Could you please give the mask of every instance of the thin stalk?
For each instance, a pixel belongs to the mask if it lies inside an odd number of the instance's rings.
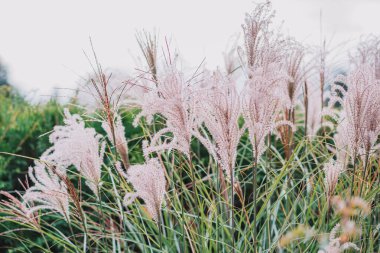
[[[252,181],[253,187],[253,206],[254,212],[253,229],[254,234],[253,238],[254,252],[258,252],[257,249],[257,219],[256,215],[257,203],[257,198],[256,194],[257,188],[257,167],[258,157],[257,150],[255,153],[253,171],[253,177]]]
[[[159,210],[158,213],[158,226],[159,238],[159,242],[160,250],[162,250],[162,229],[163,231],[162,224],[162,216],[161,212],[159,208],[156,209]]]
[[[194,202],[195,200],[195,210],[197,213],[196,218],[199,219],[200,215],[200,209],[198,203],[198,193],[196,187],[196,180],[194,171],[192,170],[191,174],[192,180],[192,186],[194,190],[195,197]]]
[[[79,215],[80,213],[81,220],[84,230],[84,241],[83,246],[85,250],[87,247],[87,238],[88,234],[85,218],[82,207],[80,205]]]
[[[268,192],[267,185],[269,182],[269,178],[271,167],[271,154],[270,150],[271,146],[271,138],[270,133],[267,137],[267,150],[268,166],[266,174],[265,191],[266,192]],[[271,234],[270,223],[271,213],[269,213],[269,217],[267,225],[268,243],[268,248],[271,243]]]
[[[67,215],[65,213],[65,217],[67,221],[71,235],[73,236],[74,243],[76,248],[77,249],[75,249],[77,253],[78,251],[78,247],[79,249],[78,243],[76,239],[76,237],[73,230],[71,223],[69,220]]]
[[[196,214],[195,217],[195,225],[198,224],[200,211],[198,203],[198,192],[196,184],[196,180],[194,170],[194,166],[193,166],[191,153],[190,152],[188,159],[188,165],[190,170],[191,182],[192,187],[194,192],[194,201],[195,207],[194,214]]]
[[[182,251],[180,252],[185,253],[186,251],[186,246],[185,248],[186,243],[185,232],[185,226],[184,213],[184,209],[182,204],[181,209],[182,224],[181,228],[182,238]],[[181,194],[181,203],[183,203],[183,197],[182,195],[184,194]]]
[[[220,200],[223,200],[225,205],[226,206],[224,206],[226,210],[225,213],[228,213],[229,208],[228,205],[228,200],[229,196],[228,195],[228,191],[226,182],[226,178],[225,178],[223,170],[220,165],[219,167],[218,165],[219,175],[219,180],[220,192],[220,196],[223,198]]]
[[[326,52],[326,42],[324,39],[323,42],[321,46],[320,65],[320,70],[319,75],[321,98],[320,96],[321,102],[321,112],[323,112],[324,104],[324,95],[325,77],[325,70]],[[323,128],[322,129],[323,123],[323,116],[321,113],[320,123],[323,133],[324,136],[325,132]]]
[[[181,209],[182,227],[182,240],[183,238],[182,247],[182,253],[185,253],[186,251],[186,244],[185,229],[186,221],[185,223],[184,206],[184,188],[182,184],[183,182],[183,180],[181,180],[180,187],[181,185],[181,189],[180,193],[181,195],[180,199],[181,205]],[[181,179],[182,179],[183,171],[182,170],[182,166],[180,166],[180,171],[179,171]]]
[[[195,209],[198,214],[196,215],[197,219],[199,218],[199,214],[200,212],[198,204],[198,194],[196,186],[196,180],[194,171],[194,167],[192,163],[192,157],[190,153],[189,160],[189,166],[191,173],[192,186],[195,196]]]
[[[368,243],[367,245],[371,244],[370,243],[371,240],[372,242],[374,238],[373,233],[373,231],[371,231],[372,227],[372,219],[373,221],[372,212],[369,216],[369,226],[366,227],[368,227],[367,231],[368,235]]]
[[[231,189],[231,201],[230,218],[231,233],[232,239],[232,252],[235,252],[235,237],[234,239],[235,231],[234,213],[234,175],[232,166],[230,164],[230,171]]]
[[[369,158],[369,152],[366,153],[364,168],[363,179],[361,185],[359,196],[361,197],[364,184],[366,181],[367,174],[367,170]]]
[[[304,101],[305,113],[304,118],[305,116],[304,123],[305,133],[305,137],[307,137],[308,120],[308,90],[307,83],[305,80],[304,85]]]
[[[289,127],[287,127],[288,131],[287,132],[287,141],[288,139],[287,147],[286,160],[289,160],[291,156],[292,152],[294,148],[293,137],[293,130]],[[295,112],[294,108],[290,109],[289,108],[288,115],[288,119],[294,126],[295,124]]]
[[[98,198],[100,209],[98,209],[98,213],[99,211],[102,227],[103,238],[104,244],[107,250],[108,250],[107,239],[106,241],[105,227],[104,218],[103,207],[101,197],[101,193],[99,185],[98,188]]]
[[[40,228],[39,227],[39,231],[42,237],[47,248],[48,249],[50,250],[50,246],[49,245],[44,234],[43,233],[42,229]]]
[[[200,211],[198,203],[198,192],[196,186],[196,180],[194,171],[194,167],[191,161],[192,161],[192,158],[190,153],[189,162],[189,167],[191,171],[191,175],[192,187],[194,192],[194,196],[195,212],[196,212],[195,217],[195,222],[194,226],[196,229],[196,224],[200,225],[199,217],[200,219]],[[201,233],[202,235],[202,232]]]
[[[330,213],[331,211],[331,206],[330,202],[331,196],[327,196],[327,205],[326,220],[326,228],[329,232]]]
[[[351,183],[351,196],[353,196],[354,192],[354,181],[356,170],[356,151],[354,154],[353,169],[353,171]]]
[[[216,183],[217,189],[216,188],[217,194],[217,200],[216,206],[217,210],[216,217],[216,252],[219,252],[219,216],[222,212],[221,213],[221,208],[219,207],[220,199],[220,193],[221,195],[220,188],[219,168],[219,164],[216,171],[217,175],[216,177],[217,185]]]
[[[81,204],[82,194],[81,179],[82,178],[78,177],[79,187],[80,196],[77,195],[76,190],[72,182],[66,177],[64,177],[58,173],[57,174],[55,170],[54,171],[65,183],[69,191],[69,194],[72,199],[74,203],[74,205],[77,209],[80,216],[80,219],[82,223],[84,231],[84,239],[83,248],[86,249],[87,247],[87,239],[88,233],[85,220],[85,215],[82,208]],[[68,218],[67,216],[66,219]]]

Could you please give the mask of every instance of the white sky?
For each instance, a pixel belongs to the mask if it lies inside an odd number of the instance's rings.
[[[234,0],[194,0],[188,1],[176,0],[144,0],[126,1],[67,0],[63,1],[35,0],[0,0],[0,57],[8,68],[11,83],[18,87],[26,94],[33,90],[38,90],[38,96],[49,95],[54,87],[65,88],[75,88],[80,76],[84,76],[91,70],[82,50],[90,53],[89,38],[91,35],[98,56],[103,66],[128,71],[133,70],[133,60],[131,56],[140,54],[135,39],[135,31],[144,28],[149,31],[155,29],[159,31],[161,39],[165,36],[170,37],[189,65],[196,66],[206,57],[207,67],[212,68],[218,65],[223,65],[222,54],[230,40],[231,36],[240,32],[245,12],[249,12],[254,6],[252,1]],[[328,38],[334,37],[335,42],[358,37],[364,33],[380,34],[380,0],[273,0],[273,6],[277,13],[276,21],[284,21],[284,31],[301,41],[312,44],[318,44],[320,40],[320,9],[323,14],[322,25],[324,34]]]

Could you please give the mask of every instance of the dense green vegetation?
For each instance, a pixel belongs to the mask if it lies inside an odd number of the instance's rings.
[[[17,91],[9,86],[1,86],[0,91],[0,153],[0,187],[1,190],[8,190],[20,189],[20,185],[18,179],[24,180],[29,166],[33,164],[33,158],[38,158],[49,146],[47,133],[52,130],[54,126],[63,123],[62,106],[52,100],[45,104],[41,105],[32,105],[21,96]]]

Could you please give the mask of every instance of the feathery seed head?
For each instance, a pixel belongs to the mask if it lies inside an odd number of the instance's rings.
[[[58,171],[54,169],[50,163],[45,160],[43,161],[36,161],[35,167],[29,167],[29,176],[34,185],[27,189],[22,197],[25,202],[29,203],[33,203],[36,205],[28,211],[32,212],[42,209],[48,209],[56,211],[62,215],[69,221],[69,195],[67,190],[67,186],[62,179],[66,175],[60,175]],[[41,159],[48,159],[48,157],[41,156]]]
[[[128,168],[129,164],[128,151],[127,141],[125,135],[125,129],[122,123],[120,115],[116,114],[115,113],[115,118],[114,116],[115,121],[113,125],[114,127],[114,134],[112,133],[110,125],[108,121],[103,121],[102,123],[102,127],[105,131],[110,142],[114,144],[116,147],[116,149],[120,156],[122,161],[125,168]]]
[[[286,74],[275,65],[272,65],[267,68],[259,68],[252,73],[252,78],[247,80],[246,86],[243,93],[242,100],[242,113],[245,121],[245,125],[248,129],[254,152],[259,158],[265,150],[265,137],[281,125],[288,125],[293,127],[292,123],[287,121],[277,121],[279,113],[282,108],[282,98],[280,94],[280,88],[286,80]]]
[[[370,153],[374,146],[380,133],[380,99],[380,86],[375,78],[375,72],[374,68],[367,65],[361,65],[354,71],[349,73],[347,77],[339,77],[332,87],[332,95],[329,106],[331,113],[338,103],[343,109],[332,116],[336,119],[340,121],[337,129],[339,134],[337,142],[341,145],[348,148],[352,159],[357,155],[362,156]],[[342,86],[342,82],[346,87]]]
[[[329,200],[334,193],[337,182],[340,174],[343,170],[343,166],[340,162],[336,162],[332,160],[329,161],[329,162],[325,164],[323,169],[325,173],[325,179],[324,181],[326,189],[326,194]]]
[[[338,223],[331,231],[330,233],[328,245],[327,245],[317,252],[320,253],[340,253],[346,251],[344,250],[352,249],[357,251],[361,250],[357,247],[357,245],[351,242],[347,242],[346,240],[341,240],[344,236],[342,235],[338,237],[337,238],[340,229],[341,231],[341,225]]]
[[[2,218],[7,219],[8,219],[23,223],[29,224],[35,227],[36,228],[40,228],[39,223],[37,218],[34,212],[28,204],[19,200],[19,199],[9,193],[4,191],[0,191],[0,195],[2,195],[9,199],[10,200],[1,200],[1,204],[0,211],[5,214],[7,214],[8,215]],[[18,191],[16,191],[17,195],[22,196]]]
[[[152,122],[153,116],[156,114],[161,114],[165,119],[167,126],[155,133],[150,142],[150,145],[146,147],[145,152],[148,153],[159,152],[165,150],[175,149],[183,153],[188,156],[190,151],[190,143],[194,126],[194,110],[193,91],[191,85],[185,81],[182,73],[172,66],[163,74],[158,76],[157,86],[149,91],[146,95],[142,104],[141,111],[136,117],[134,122],[135,126],[141,117],[146,117],[148,123]],[[171,133],[173,136],[170,141],[166,134]],[[160,143],[162,138],[166,139],[163,144]]]
[[[195,97],[198,128],[194,134],[207,149],[214,158],[221,166],[227,174],[229,176],[234,168],[237,152],[237,148],[242,132],[238,124],[238,120],[240,116],[240,99],[235,84],[228,78],[224,78],[220,72],[216,72],[212,77],[208,79],[209,86],[200,90]],[[213,139],[211,140],[203,129],[202,129],[204,125]]]
[[[159,218],[159,214],[164,197],[165,193],[166,181],[164,171],[164,169],[161,165],[157,159],[149,159],[145,164],[139,165],[134,165],[129,168],[126,175],[126,179],[130,182],[135,190],[135,193],[127,193],[124,198],[124,205],[128,205],[132,203],[135,198],[141,198],[145,203],[146,208],[154,220],[157,221]]]

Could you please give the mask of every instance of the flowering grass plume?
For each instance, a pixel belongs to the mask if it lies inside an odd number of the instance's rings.
[[[380,79],[380,49],[379,52],[378,51],[376,57],[375,62],[375,78],[379,83]]]
[[[285,67],[288,77],[288,79],[284,88],[284,104],[285,108],[291,109],[295,108],[297,102],[297,98],[298,98],[300,94],[300,90],[306,79],[306,75],[307,73],[304,65],[305,49],[303,45],[292,39],[287,40],[287,52],[284,58],[285,63]]]
[[[124,199],[124,205],[127,206],[131,204],[137,197],[143,200],[148,211],[152,218],[156,221],[158,221],[161,208],[165,193],[166,181],[164,171],[164,169],[161,165],[157,159],[152,158],[148,160],[145,164],[131,166],[125,174],[121,169],[120,166],[116,166],[119,171],[127,180],[132,185],[136,192],[130,193],[126,193]]]
[[[236,89],[236,86],[234,82],[228,78],[222,76],[221,72],[216,72],[209,80],[209,86],[204,89],[200,90],[196,97],[197,110],[196,110],[198,126],[203,130],[198,130],[194,135],[203,143],[213,157],[221,166],[228,176],[230,176],[234,170],[237,153],[237,148],[243,131],[239,126],[238,122],[240,115],[240,97]],[[204,129],[202,129],[203,123],[213,140],[209,139]]]
[[[104,146],[99,150],[101,136],[97,134],[93,128],[85,128],[84,123],[79,115],[71,115],[66,108],[65,113],[64,126],[55,126],[53,133],[48,137],[53,146],[46,150],[34,167],[29,167],[29,176],[34,185],[27,189],[22,198],[27,202],[36,204],[31,210],[48,209],[57,211],[67,219],[69,219],[69,200],[68,187],[65,181],[68,167],[74,165],[86,180],[86,183],[95,195],[98,196],[100,179],[101,167],[103,163]]]
[[[337,162],[341,163],[342,164],[347,164],[347,160],[349,157],[349,150],[348,143],[346,139],[346,133],[347,125],[346,127],[347,122],[345,121],[341,121],[336,128],[336,132],[333,138],[334,140],[334,146],[332,150],[336,157]]]
[[[279,241],[279,246],[280,248],[284,248],[295,241],[301,240],[305,242],[306,241],[311,239],[316,233],[314,229],[306,225],[300,224],[298,226],[281,237]]]
[[[332,160],[329,161],[329,162],[324,165],[323,169],[325,173],[325,179],[324,181],[326,190],[325,190],[328,197],[330,200],[330,197],[334,195],[336,184],[337,186],[339,176],[343,170],[343,166],[340,162],[336,162]]]
[[[358,155],[363,155],[367,154],[373,149],[380,132],[380,128],[378,123],[380,123],[380,103],[378,99],[380,92],[380,87],[375,78],[374,68],[367,65],[362,65],[352,72],[346,77],[340,76],[332,87],[333,95],[330,101],[330,110],[324,113],[332,116],[339,121],[338,131],[340,135],[340,144],[348,148],[350,154],[353,159]],[[341,106],[343,110],[337,112],[334,108],[337,104]],[[342,84],[346,85],[346,89]]]
[[[352,197],[347,199],[343,199],[341,196],[335,196],[332,198],[332,202],[335,212],[339,215],[341,215],[344,220],[347,220],[353,217],[360,216],[358,215],[364,216],[369,215],[371,211],[370,205],[369,205],[366,201],[359,197]]]
[[[101,135],[97,134],[93,128],[86,128],[84,122],[78,114],[71,115],[67,109],[65,109],[65,117],[64,121],[65,125],[55,127],[53,133],[48,137],[53,146],[45,152],[44,157],[57,168],[58,172],[63,174],[69,165],[73,165],[82,175],[86,180],[86,184],[97,197],[98,195],[101,173],[101,169],[103,162],[105,143],[100,141],[102,137]]]
[[[43,162],[37,161],[35,166],[29,168],[29,177],[34,184],[34,185],[27,189],[23,196],[22,195],[24,201],[30,204],[35,204],[28,212],[33,212],[37,210],[41,210],[48,209],[56,211],[62,215],[65,219],[69,220],[69,196],[67,187],[66,183],[62,179],[66,175],[60,175],[59,172],[52,167]],[[44,159],[43,155],[41,158]]]
[[[327,246],[317,252],[320,253],[338,253],[346,251],[344,250],[352,249],[358,251],[360,250],[357,245],[351,242],[341,242],[341,238],[336,236],[338,234],[340,227],[341,227],[339,223],[330,231],[329,242]]]
[[[125,129],[122,123],[120,115],[115,114],[115,121],[113,125],[114,127],[114,133],[113,133],[109,124],[106,120],[102,122],[102,126],[105,131],[110,142],[113,143],[114,138],[115,139],[115,143],[116,149],[121,158],[122,161],[125,168],[127,169],[129,166],[128,148],[127,141],[125,135]]]
[[[245,56],[245,64],[248,77],[252,76],[250,71],[260,67],[265,67],[274,62],[279,62],[283,55],[282,48],[284,42],[279,33],[272,30],[271,26],[275,12],[274,12],[270,1],[265,1],[267,2],[258,4],[251,14],[247,13],[246,15],[245,22],[242,26],[244,38],[244,51],[240,47],[240,57]]]
[[[151,73],[153,81],[157,83],[157,74],[158,70],[157,65],[157,36],[155,33],[151,34],[145,31],[136,34],[136,38],[142,53],[143,53],[144,58],[149,68],[149,72]]]
[[[29,224],[35,227],[36,228],[40,228],[37,217],[31,208],[25,201],[21,201],[16,197],[9,193],[4,191],[0,191],[0,194],[9,199],[10,200],[1,200],[1,212],[7,214],[5,218],[21,222],[22,223]],[[17,194],[21,198],[23,197],[22,196],[18,191]],[[36,211],[35,208],[34,211]]]
[[[284,56],[283,62],[284,66],[284,72],[288,75],[285,77],[286,81],[281,84],[278,88],[282,94],[280,94],[283,108],[281,116],[285,122],[290,122],[294,125],[296,122],[296,117],[295,108],[297,104],[300,93],[301,87],[305,85],[306,79],[306,72],[304,64],[305,48],[299,43],[293,39],[289,39],[286,43],[286,52]],[[281,141],[284,146],[286,156],[288,160],[294,147],[294,138],[292,128],[290,125],[284,125],[279,128],[279,134]]]
[[[306,125],[305,127],[307,131],[306,132],[309,138],[314,137],[316,136],[321,126],[321,118],[322,114],[321,109],[322,109],[320,96],[320,89],[315,89],[316,82],[314,80],[314,82],[310,80],[306,82],[304,88],[304,92],[307,91],[307,94],[304,94],[304,102],[308,102],[304,105],[305,109],[305,120]],[[333,130],[333,127],[329,128]]]
[[[358,67],[364,64],[368,64],[372,66],[376,63],[376,59],[380,51],[380,37],[372,34],[366,36],[362,36],[359,43],[353,52],[350,52],[349,55],[350,62],[356,67]]]
[[[141,111],[136,117],[134,123],[136,126],[141,117],[146,117],[148,123],[152,123],[153,117],[154,115],[159,114],[164,117],[166,126],[154,134],[150,141],[150,143],[144,142],[144,150],[146,158],[150,153],[168,150],[175,149],[189,156],[191,139],[194,127],[194,102],[192,98],[193,92],[190,85],[184,79],[183,73],[177,70],[175,66],[170,66],[163,74],[158,76],[157,86],[149,90],[145,96],[144,101],[141,107]],[[167,135],[170,133],[172,134],[172,139]]]
[[[252,73],[252,78],[247,80],[245,88],[243,92],[242,101],[242,112],[245,122],[245,126],[248,130],[253,147],[253,151],[257,159],[262,155],[266,148],[265,145],[265,137],[280,126],[287,125],[293,128],[293,124],[291,122],[284,120],[277,120],[282,107],[282,98],[279,92],[279,88],[286,80],[286,76],[283,72],[278,70],[278,65],[273,65],[266,69],[261,68]]]
[[[284,41],[279,33],[275,33],[271,27],[274,12],[269,1],[265,3],[259,4],[253,11],[252,15],[247,14],[243,27],[246,63],[245,69],[247,77],[242,98],[242,112],[245,122],[245,126],[248,130],[256,159],[261,156],[265,149],[265,137],[278,127],[286,125],[293,126],[287,119],[279,122],[278,118],[281,108],[289,99],[285,95],[283,90],[289,80],[290,80],[283,66],[284,58],[284,52],[283,51]]]

